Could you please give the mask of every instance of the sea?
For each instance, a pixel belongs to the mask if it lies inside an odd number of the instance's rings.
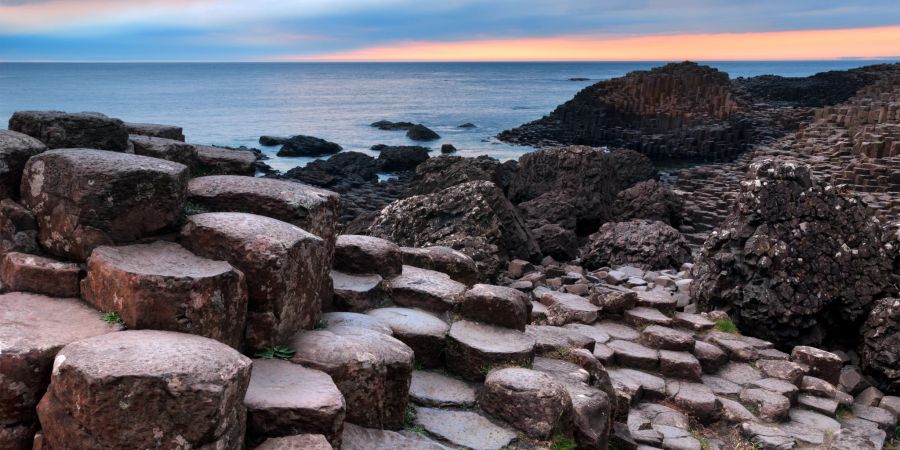
[[[493,138],[499,132],[542,117],[582,89],[599,81],[654,67],[665,62],[522,62],[518,63],[0,63],[0,126],[5,126],[13,112],[20,110],[96,111],[128,121],[173,124],[183,127],[188,142],[216,145],[256,147],[270,156],[269,165],[280,171],[307,164],[312,158],[282,158],[275,155],[279,148],[259,146],[258,139],[261,135],[285,136],[299,134],[315,136],[340,144],[344,149],[378,155],[369,149],[374,144],[415,145],[402,131],[382,131],[368,125],[379,120],[420,122],[439,133],[442,139],[424,144],[438,150],[443,143],[453,144],[462,156],[488,155],[503,160],[517,158],[532,148],[505,144]],[[892,61],[837,60],[829,61],[720,61],[702,62],[738,78],[761,75],[806,76],[829,70],[839,70]],[[476,128],[457,128],[462,123],[475,123]]]

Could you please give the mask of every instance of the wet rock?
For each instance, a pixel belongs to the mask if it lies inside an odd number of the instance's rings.
[[[376,161],[381,171],[392,172],[415,170],[417,166],[429,159],[429,154],[430,149],[419,146],[387,146],[379,148],[379,155]]]
[[[56,355],[50,387],[37,408],[45,441],[54,448],[110,448],[153,447],[160,444],[229,449],[239,449],[243,447],[246,414],[243,401],[250,377],[251,361],[226,345],[207,338],[179,333],[150,330],[132,330],[88,338],[68,345]],[[140,423],[144,426],[121,427],[125,423]],[[107,432],[113,426],[118,432]],[[208,420],[197,421],[198,416]]]
[[[617,221],[623,222],[635,219],[643,219],[663,222],[677,229],[681,225],[683,218],[684,200],[669,188],[654,179],[638,183],[633,186],[618,193],[615,202],[615,216]]]
[[[330,274],[333,288],[333,306],[338,309],[354,312],[364,312],[376,307],[386,300],[382,276],[375,274],[352,275],[332,270]]]
[[[157,233],[174,224],[180,215],[186,199],[188,171],[186,166],[164,160],[108,151],[83,149],[51,150],[31,158],[26,165],[22,185],[23,204],[33,212],[38,224],[38,241],[51,254],[84,261],[97,246],[129,242]]]
[[[451,154],[456,152],[457,151],[456,147],[451,144],[443,144],[440,150],[442,154]]]
[[[378,129],[391,131],[392,130],[407,130],[416,124],[409,122],[402,121],[398,122],[394,122],[385,120],[381,120],[379,121],[373,122],[370,126]]]
[[[277,156],[282,157],[314,157],[332,154],[340,152],[342,148],[340,145],[317,137],[301,135],[295,135],[283,141],[282,148],[278,151]]]
[[[491,368],[509,366],[530,366],[534,357],[535,339],[519,331],[462,320],[453,323],[447,336],[446,362],[447,370],[468,380],[482,380]]]
[[[282,344],[298,330],[311,328],[320,320],[323,301],[321,291],[327,272],[323,273],[320,260],[315,257],[324,253],[323,240],[291,224],[267,217],[242,213],[206,213],[190,216],[180,233],[179,242],[190,251],[205,258],[228,262],[246,276],[248,297],[245,344],[250,350]],[[261,235],[258,230],[267,230]]]
[[[482,284],[477,284],[464,294],[462,302],[459,308],[459,314],[474,321],[525,331],[526,324],[530,323],[531,303],[524,294],[512,288]]]
[[[202,145],[194,145],[197,152],[197,165],[196,170],[200,173],[207,175],[238,175],[253,176],[256,172],[257,157],[255,153],[245,150],[227,148]]]
[[[438,313],[442,313],[455,308],[461,300],[466,286],[453,280],[447,275],[442,273],[410,266],[403,266],[402,274],[390,280],[390,294],[393,301],[398,305],[407,307],[418,308]]]
[[[391,329],[394,337],[407,345],[414,351],[416,363],[422,367],[430,368],[439,366],[442,360],[445,346],[445,337],[450,327],[442,320],[433,315],[423,311],[414,309],[390,307],[377,309],[368,312],[367,314],[379,320]]]
[[[465,129],[470,128],[477,128],[477,126],[472,123],[468,122],[465,123],[457,126],[457,128],[461,128]]]
[[[476,396],[476,391],[469,383],[435,372],[416,370],[412,375],[410,390],[410,397],[413,402],[426,406],[441,407],[461,407],[466,408],[471,407],[475,404]]]
[[[86,148],[124,152],[128,145],[128,132],[124,124],[121,120],[108,117],[102,114],[93,112],[69,113],[58,111],[20,111],[14,113],[10,119],[8,129],[34,137],[42,142],[52,149],[67,148]]]
[[[862,368],[875,376],[882,387],[890,393],[900,394],[900,299],[892,298],[881,299],[876,303],[862,329],[862,343],[860,349],[861,364]]]
[[[439,135],[432,130],[425,126],[421,124],[415,124],[407,129],[406,136],[411,139],[417,141],[430,141],[440,139],[440,135]]]
[[[821,378],[833,384],[837,383],[839,380],[843,363],[839,357],[832,353],[812,347],[804,346],[796,346],[791,353],[791,361],[805,365],[810,368],[809,373],[812,376]]]
[[[470,286],[478,282],[479,275],[474,260],[466,255],[449,247],[436,246],[422,248],[404,247],[400,248],[402,256],[403,264],[444,273],[448,275],[454,280]]]
[[[0,161],[4,162],[0,172],[0,198],[9,198],[18,199],[23,170],[28,159],[48,149],[42,142],[27,135],[9,130],[0,130]]]
[[[357,274],[376,273],[385,278],[391,278],[401,273],[403,264],[400,249],[397,245],[389,241],[371,236],[351,235],[341,235],[336,239],[334,262],[334,268],[340,271]]]
[[[293,179],[319,187],[330,189],[348,189],[356,185],[377,182],[379,168],[376,159],[364,153],[348,151],[338,153],[327,159],[318,159],[310,162],[304,166],[292,168],[285,173],[284,177]]]
[[[343,397],[328,374],[285,361],[258,359],[253,361],[253,370],[243,404],[247,407],[247,433],[253,440],[260,441],[265,438],[287,436],[304,433],[321,434],[335,447],[339,448],[345,413],[345,406]]]
[[[485,418],[474,412],[468,411],[456,411],[427,408],[416,408],[416,423],[431,433],[458,446],[469,448],[499,450],[505,447],[516,438],[516,434],[511,430],[497,426]]]
[[[543,305],[547,307],[547,318],[548,324],[558,326],[576,322],[586,324],[591,324],[597,321],[598,315],[600,308],[590,303],[588,299],[576,295],[564,293],[556,291],[548,291],[541,296],[540,300]]]
[[[185,137],[183,133],[183,128],[178,126],[157,124],[143,123],[125,122],[124,124],[127,131],[131,135],[136,135],[175,140],[185,142]]]
[[[79,285],[82,269],[78,264],[59,261],[54,259],[17,252],[7,252],[0,263],[0,279],[3,291],[17,291],[28,292],[55,297],[79,297],[80,290]]]
[[[640,219],[627,222],[612,222],[604,224],[597,233],[591,235],[589,244],[582,251],[582,264],[589,269],[596,269],[604,266],[630,264],[649,269],[662,269],[678,267],[684,262],[690,259],[690,249],[682,236],[678,231],[662,222],[654,222]]]
[[[547,439],[557,430],[563,432],[570,430],[573,411],[570,397],[562,384],[543,373],[523,368],[505,368],[491,371],[486,378],[480,399],[480,405],[490,415],[511,424],[529,436],[540,439]]]
[[[183,164],[189,167],[195,167],[197,164],[197,150],[195,146],[186,143],[181,140],[170,139],[138,135],[129,135],[129,141],[135,154],[167,160]]]

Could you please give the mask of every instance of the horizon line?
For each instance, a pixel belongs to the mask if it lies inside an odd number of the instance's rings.
[[[832,58],[773,58],[769,59],[747,58],[723,59],[686,59],[682,58],[668,59],[530,59],[514,60],[492,59],[476,59],[390,60],[375,59],[365,60],[352,59],[338,60],[317,60],[313,59],[299,60],[270,59],[236,60],[4,60],[0,59],[0,64],[336,64],[359,63],[393,64],[466,63],[622,63],[662,63],[683,62],[687,61],[699,63],[742,62],[796,62],[877,61],[900,62],[900,56],[880,56],[876,57],[860,56],[844,56]]]

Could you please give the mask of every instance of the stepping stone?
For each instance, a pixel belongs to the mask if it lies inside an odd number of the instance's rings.
[[[616,340],[608,342],[607,346],[615,351],[614,360],[619,365],[633,368],[653,371],[658,369],[659,365],[659,356],[657,351],[636,343],[628,341]]]
[[[390,281],[390,294],[395,304],[411,308],[418,308],[437,313],[443,313],[455,308],[459,304],[467,286],[453,280],[446,274],[425,269],[421,269],[410,266],[403,266],[403,273]]]
[[[332,446],[324,436],[320,434],[301,434],[292,436],[276,438],[270,438],[266,440],[260,445],[254,448],[256,450],[334,450]]]
[[[746,404],[751,404],[756,408],[760,419],[771,422],[779,422],[786,419],[791,406],[790,401],[787,397],[765,389],[755,388],[746,388],[741,391],[740,400]]]
[[[483,410],[492,416],[512,425],[532,438],[549,439],[556,430],[566,428],[573,412],[571,400],[564,386],[552,377],[544,373],[524,368],[505,368],[491,371],[486,378],[481,394],[479,403]]]
[[[658,325],[652,325],[645,328],[641,333],[640,342],[649,347],[659,349],[680,351],[684,350],[691,351],[694,347],[694,337],[689,333]]]
[[[240,150],[202,145],[194,145],[197,152],[197,168],[198,172],[206,174],[254,176],[256,172],[256,155],[251,151]]]
[[[841,369],[843,362],[840,357],[832,353],[812,347],[804,346],[798,346],[793,348],[791,355],[791,360],[798,363],[806,365],[810,367],[809,375],[821,378],[833,384],[838,383],[841,373]]]
[[[432,246],[423,248],[401,247],[401,252],[404,265],[412,266],[436,271],[448,274],[454,280],[469,286],[476,284],[480,277],[473,259],[461,252],[445,246]]]
[[[86,302],[103,311],[115,311],[129,329],[152,329],[182,332],[212,338],[235,348],[240,348],[247,312],[247,285],[243,273],[226,262],[199,257],[175,243],[159,241],[153,243],[114,247],[97,247],[88,260],[87,276],[82,282],[83,296]]]
[[[558,359],[539,357],[535,357],[531,369],[537,371],[547,374],[564,384],[590,384],[590,375],[587,370],[578,365],[568,361]]]
[[[802,365],[792,362],[784,360],[759,360],[756,365],[759,370],[764,374],[769,377],[785,380],[793,384],[799,384],[801,380],[806,373],[808,368]]]
[[[757,355],[760,360],[778,360],[787,361],[790,359],[790,355],[779,350],[772,348],[767,349],[757,349]]]
[[[407,345],[414,351],[416,362],[423,367],[428,368],[440,366],[444,352],[446,339],[445,337],[450,328],[447,323],[431,314],[420,310],[405,308],[391,307],[372,310],[367,313],[389,327],[393,332],[394,337]]]
[[[4,255],[0,264],[0,280],[2,280],[2,290],[9,291],[30,292],[55,297],[80,297],[80,291],[79,286],[82,269],[78,264],[60,261],[53,259],[19,252],[9,252]]]
[[[587,448],[607,448],[608,444],[612,412],[610,395],[597,388],[581,384],[563,383],[568,393],[573,406],[573,429],[574,440],[580,445]]]
[[[484,284],[476,284],[464,294],[459,310],[460,315],[474,321],[525,331],[525,325],[530,322],[531,308],[531,302],[527,296],[518,290],[507,287],[496,286]]]
[[[85,149],[65,149],[45,152],[30,159],[24,170],[22,184],[22,203],[33,212],[38,224],[38,240],[50,254],[83,262],[97,246],[129,242],[153,235],[175,224],[180,218],[185,201],[189,169],[184,165],[163,160],[124,153]]]
[[[387,240],[375,237],[358,235],[339,235],[336,241],[334,253],[334,269],[353,274],[378,274],[385,278],[391,278],[400,274],[402,270],[402,258],[399,246]]]
[[[900,416],[900,397],[894,396],[884,396],[881,400],[878,406],[883,409],[890,411],[895,417]]]
[[[39,140],[52,149],[67,148],[84,148],[106,150],[121,152],[127,150],[128,132],[124,124],[121,120],[108,117],[102,114],[93,112],[67,113],[59,111],[18,111],[10,118],[8,126],[9,130],[23,133]]]
[[[866,420],[875,423],[878,427],[887,432],[892,432],[896,423],[896,419],[892,413],[884,409],[877,407],[867,406],[859,404],[853,404],[851,407],[853,414],[858,418]]]
[[[22,174],[25,166],[29,158],[45,151],[47,147],[40,141],[25,134],[9,130],[0,130],[0,167],[0,198],[9,198],[18,199],[19,197]]]
[[[535,352],[539,353],[566,352],[571,349],[582,348],[592,351],[595,345],[595,341],[591,338],[585,335],[571,329],[546,325],[527,325],[525,334],[531,336],[535,341]]]
[[[152,137],[177,140],[178,141],[185,141],[185,137],[183,133],[183,128],[178,126],[158,124],[144,123],[124,122],[124,126],[130,135],[148,136]]]
[[[715,323],[700,315],[682,312],[676,312],[673,317],[673,325],[697,331],[703,331],[711,329],[715,326]]]
[[[608,372],[611,380],[622,385],[630,385],[637,384],[640,388],[641,398],[645,400],[652,401],[663,400],[666,396],[666,383],[664,379],[648,373],[632,369],[610,369]]]
[[[410,389],[410,399],[419,405],[438,407],[455,407],[468,408],[474,406],[476,393],[474,388],[468,383],[439,373],[416,370],[412,375]]]
[[[762,378],[751,383],[751,387],[758,387],[784,396],[790,400],[792,404],[796,401],[799,389],[793,384],[786,381],[774,378]]]
[[[53,448],[155,448],[162,442],[178,442],[189,448],[241,448],[244,440],[244,398],[251,376],[251,360],[225,344],[200,336],[156,330],[130,330],[83,339],[68,345],[57,354],[49,388],[37,409],[45,441]],[[141,423],[133,428],[121,424]]]
[[[329,329],[343,327],[354,327],[367,329],[390,336],[394,336],[393,331],[389,325],[377,318],[367,314],[351,312],[330,312],[323,315],[321,322],[324,322],[324,328]]]
[[[670,313],[674,313],[677,303],[677,299],[668,292],[664,291],[650,290],[648,291],[638,291],[636,305],[640,307],[645,307],[658,310],[663,312]]]
[[[258,442],[270,437],[276,437],[307,433],[324,435],[333,447],[339,448],[345,413],[345,407],[342,395],[328,374],[285,361],[270,359],[255,359],[253,363],[253,370],[244,400],[244,404],[247,408],[247,432],[253,441]]]
[[[634,435],[636,431],[652,429],[656,426],[665,426],[685,429],[690,426],[689,420],[680,412],[667,406],[655,403],[642,402],[630,410],[627,419],[628,428]]]
[[[727,355],[717,346],[699,340],[694,343],[693,353],[700,363],[702,368],[705,373],[715,373],[729,361]]]
[[[546,307],[539,302],[535,301],[531,301],[532,308],[531,309],[530,319],[531,323],[536,324],[546,324],[548,311]]]
[[[835,414],[839,405],[838,402],[830,398],[820,397],[808,394],[799,394],[797,401],[799,406],[833,417]]]
[[[593,356],[604,365],[609,365],[614,361],[614,357],[615,353],[613,349],[604,344],[596,344],[593,352]]]
[[[364,428],[347,422],[344,428],[341,450],[450,450],[450,449],[420,434],[412,432],[399,432],[377,429]]]
[[[482,380],[491,368],[503,366],[530,366],[534,358],[535,344],[535,339],[527,334],[514,330],[462,320],[453,323],[447,336],[446,361],[447,370],[468,380],[478,381]]]
[[[166,160],[183,164],[188,167],[195,167],[197,164],[197,150],[195,146],[180,140],[132,134],[129,137],[129,142],[133,148],[134,154]]]
[[[716,394],[722,396],[738,396],[742,390],[741,386],[725,379],[714,375],[703,375],[701,378],[703,384],[707,386]]]
[[[746,422],[753,422],[757,421],[756,416],[738,402],[721,396],[717,398],[722,406],[721,414],[723,419],[729,423],[736,424]]]
[[[672,324],[672,319],[656,309],[644,307],[638,307],[624,312],[624,316],[625,322],[635,327],[640,327],[652,325],[657,325],[668,326]]]
[[[882,430],[865,430],[850,428],[843,428],[831,436],[830,443],[833,448],[861,450],[879,450],[883,448],[886,435]]]
[[[456,411],[419,407],[416,411],[416,424],[420,425],[428,432],[457,446],[481,450],[498,450],[506,447],[516,438],[516,434],[512,431],[494,424],[485,418],[474,412],[468,411]]]
[[[687,352],[683,352],[667,350],[659,350],[659,356],[660,372],[667,377],[672,377],[695,381],[700,381],[702,370],[700,363],[694,356]]]
[[[633,328],[623,324],[614,322],[601,322],[593,325],[596,328],[608,335],[613,339],[631,341],[635,341],[639,339],[640,333]]]
[[[708,335],[709,342],[714,344],[723,349],[730,359],[734,361],[747,362],[751,362],[758,359],[758,353],[755,347],[741,340],[730,338],[735,335],[728,335],[729,334]]]
[[[719,404],[716,397],[708,387],[700,383],[676,380],[668,380],[666,384],[666,389],[667,395],[674,404],[681,408],[689,414],[694,416],[704,422],[707,422],[713,419],[719,409]]]
[[[741,425],[741,434],[749,438],[752,443],[764,449],[791,449],[795,448],[796,440],[788,435],[788,434],[777,426],[767,425],[760,423],[747,421]]]
[[[861,404],[867,406],[878,406],[878,405],[883,397],[883,393],[874,386],[870,386],[858,394],[855,398],[854,403]]]
[[[564,326],[563,328],[577,332],[594,340],[596,344],[602,344],[607,343],[611,339],[609,335],[597,327],[596,324],[592,325],[587,325],[579,323],[572,323]]]
[[[813,445],[821,446],[825,441],[826,436],[833,434],[841,429],[840,423],[831,418],[816,412],[800,409],[792,409],[789,413],[790,420],[786,423],[778,424],[782,429],[797,441]]]
[[[547,320],[550,325],[560,326],[574,322],[586,324],[591,324],[597,321],[600,308],[594,305],[587,299],[577,295],[554,291],[550,291],[543,294],[540,298],[540,302],[546,306],[548,311]]]
[[[120,325],[110,325],[102,321],[100,313],[76,300],[52,298],[28,293],[9,293],[0,295],[0,340],[3,344],[0,359],[0,442],[14,449],[29,447],[36,428],[37,417],[35,413],[35,407],[49,384],[54,357],[61,348],[74,341],[120,330]]]
[[[637,293],[629,289],[609,284],[595,284],[590,297],[590,301],[601,308],[602,312],[612,314],[621,315],[625,311],[634,308],[637,303]]]
[[[331,270],[330,275],[334,291],[333,302],[335,308],[359,313],[367,311],[381,304],[386,298],[383,287],[383,280],[380,275],[374,274],[353,275]]]
[[[759,371],[748,364],[735,362],[729,362],[718,372],[718,376],[736,384],[743,386],[748,385],[754,381],[762,378],[762,374]]]
[[[819,378],[808,376],[803,376],[799,384],[800,391],[804,393],[808,393],[815,396],[826,398],[835,398],[838,391],[832,384]]]
[[[403,343],[385,334],[362,328],[347,326],[336,326],[328,329],[300,332],[291,339],[289,345],[295,352],[291,362],[322,371],[330,375],[345,399],[346,409],[346,421],[363,426],[394,429],[402,428],[407,405],[410,382],[414,364],[413,351]]]
[[[325,244],[322,239],[288,223],[264,216],[242,213],[206,213],[189,216],[178,240],[185,248],[202,257],[227,262],[245,274],[248,293],[246,347],[253,350],[282,344],[299,330],[313,328],[321,317],[322,304],[321,287],[328,274],[315,264],[309,264],[321,255]]]
[[[685,429],[661,425],[653,428],[661,433],[663,437],[662,442],[662,447],[666,449],[679,450],[702,450],[701,442],[692,436],[691,432]]]

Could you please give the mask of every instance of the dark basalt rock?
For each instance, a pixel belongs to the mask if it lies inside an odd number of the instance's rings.
[[[441,137],[437,133],[421,124],[416,124],[409,128],[408,129],[406,135],[410,139],[418,141],[430,141],[439,139]]]
[[[490,181],[506,193],[516,169],[516,161],[501,162],[487,156],[480,156],[476,158],[467,158],[456,156],[440,156],[426,160],[416,168],[416,173],[406,191],[406,195],[417,195],[433,193],[460,184],[473,181]]]
[[[597,233],[590,236],[590,242],[584,250],[582,257],[582,266],[591,270],[614,265],[631,265],[647,269],[661,269],[678,268],[685,262],[690,261],[691,251],[680,232],[662,222],[637,219],[627,222],[612,222],[604,224]]]
[[[441,147],[441,153],[446,154],[454,153],[457,151],[456,147],[451,144],[443,144]]]
[[[617,196],[615,203],[615,211],[616,219],[620,221],[627,221],[633,219],[644,219],[662,221],[676,228],[680,226],[683,218],[684,200],[669,188],[654,180],[648,180],[637,184],[620,192]]]
[[[569,261],[573,259],[577,256],[579,245],[577,235],[573,232],[554,223],[555,224],[545,224],[536,228],[531,230],[542,254],[550,256],[559,261]]]
[[[752,163],[732,214],[709,237],[695,266],[691,294],[701,310],[725,309],[742,330],[787,349],[795,345],[815,345],[835,339],[855,339],[847,330],[857,329],[866,318],[874,300],[887,286],[892,262],[883,245],[883,231],[869,208],[839,187],[821,184],[812,178],[808,166],[768,159]]]
[[[862,329],[862,343],[860,349],[860,361],[863,368],[879,382],[881,388],[891,394],[895,395],[900,394],[900,299],[894,298],[885,298],[876,303]]]
[[[420,164],[426,161],[429,157],[428,153],[430,149],[419,146],[384,146],[379,148],[380,153],[377,162],[382,171],[391,172],[414,170]]]
[[[475,124],[468,122],[457,126],[457,128],[467,129],[472,128],[477,128],[477,126]]]
[[[125,151],[128,147],[128,131],[125,125],[121,120],[108,117],[102,114],[93,112],[69,113],[58,111],[21,111],[13,114],[9,121],[8,129],[32,136],[47,145],[49,149],[70,148],[87,148],[116,151]]]
[[[285,173],[284,177],[295,179],[320,187],[331,188],[338,186],[347,187],[369,182],[377,182],[379,166],[375,158],[359,152],[341,152],[327,159],[312,161],[305,166],[291,169]]]
[[[415,124],[408,122],[393,122],[385,120],[380,120],[369,125],[372,127],[387,131],[400,130],[407,130],[413,127]]]
[[[259,144],[265,146],[272,146],[283,145],[288,141],[289,137],[267,136],[259,136]]]
[[[341,151],[342,147],[335,143],[316,137],[300,135],[296,135],[291,137],[284,141],[282,148],[278,151],[277,156],[288,157],[313,157],[337,153]]]
[[[842,103],[854,95],[858,90],[874,81],[876,77],[865,68],[845,71],[833,71],[818,73],[808,77],[786,77],[771,75],[735,79],[732,84],[751,95],[754,100],[759,101],[784,103],[796,106],[819,107]]]

